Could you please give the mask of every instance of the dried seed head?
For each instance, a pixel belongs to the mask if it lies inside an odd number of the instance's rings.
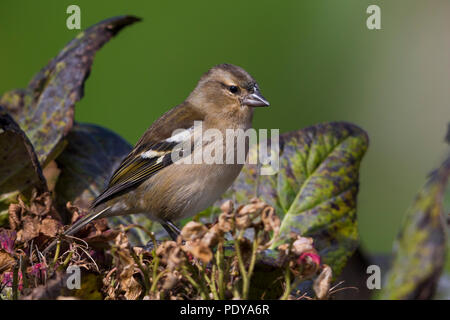
[[[195,240],[186,242],[185,246],[183,247],[187,252],[192,254],[196,259],[200,259],[203,263],[208,263],[212,260],[213,256],[211,249],[204,242],[199,239]]]
[[[203,237],[208,230],[203,224],[198,222],[193,221],[189,221],[183,228],[181,232],[181,234],[182,238],[186,241],[191,241]]]
[[[243,206],[238,209],[239,213],[246,214],[259,215],[261,212],[267,205],[265,202],[260,200],[256,198],[253,198],[250,202],[250,204],[246,205]]]
[[[313,239],[311,238],[298,236],[297,238],[298,239],[293,242],[292,249],[293,253],[299,256],[306,252],[308,252],[314,250],[313,245]]]
[[[279,217],[276,215],[275,210],[273,207],[267,206],[262,210],[261,217],[262,222],[264,226],[264,230],[267,232],[272,231],[276,234],[280,233],[279,232],[281,222],[280,221]]]
[[[212,248],[216,246],[223,237],[224,233],[221,229],[219,225],[220,224],[215,224],[215,225],[211,227],[201,240],[201,241],[204,245],[209,247]]]
[[[266,203],[256,198],[253,198],[250,204],[242,206],[237,209],[235,218],[236,222],[236,227],[239,229],[245,229],[250,227],[259,228],[261,225],[261,214],[265,208],[270,207]]]
[[[171,252],[168,258],[168,261],[167,266],[169,270],[173,270],[179,267],[185,260],[185,254],[184,256],[182,249],[179,247],[175,247]]]
[[[240,230],[246,229],[252,226],[252,220],[249,214],[245,211],[243,212],[239,212],[237,213],[235,218],[236,228]]]
[[[169,273],[166,277],[162,287],[163,290],[169,290],[173,288],[177,283],[180,279],[180,276],[178,271],[174,270],[174,271]]]
[[[129,245],[128,239],[125,232],[122,231],[116,236],[115,240],[115,244],[118,248],[122,250],[124,249],[128,249]]]
[[[157,255],[162,258],[167,258],[172,250],[177,247],[177,245],[175,241],[163,241],[156,249],[156,255]]]
[[[49,217],[46,218],[41,221],[40,231],[41,233],[49,237],[55,237],[61,230],[62,232],[62,226],[59,221]]]
[[[229,232],[233,229],[234,223],[233,218],[234,216],[232,212],[228,213],[224,213],[220,214],[218,221],[218,226],[222,232]]]
[[[17,204],[11,203],[8,209],[9,217],[9,223],[12,230],[16,230],[19,228],[20,224],[20,219],[22,211],[22,206],[19,204]]]
[[[165,241],[156,249],[156,253],[161,259],[162,263],[166,264],[167,268],[170,270],[174,270],[179,266],[185,261],[185,257],[182,250],[181,250],[180,246],[178,246],[176,242],[172,241]]]
[[[233,202],[230,200],[228,200],[223,203],[220,208],[223,213],[230,214],[233,212],[234,208]]]
[[[328,296],[332,278],[332,272],[331,268],[327,265],[323,265],[323,266],[322,270],[320,274],[315,280],[313,286],[313,288],[315,292],[318,299],[326,299]]]

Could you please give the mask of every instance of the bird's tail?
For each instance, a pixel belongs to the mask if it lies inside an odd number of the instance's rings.
[[[92,211],[77,221],[65,231],[64,231],[63,235],[67,236],[68,235],[72,235],[74,234],[82,228],[92,221],[101,217],[110,209],[110,205],[98,212]],[[54,240],[53,242],[44,249],[43,254],[44,254],[53,249],[56,245],[58,240]]]

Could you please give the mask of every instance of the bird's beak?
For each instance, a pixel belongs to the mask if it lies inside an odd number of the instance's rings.
[[[253,93],[250,94],[245,97],[242,103],[244,105],[250,106],[253,107],[266,107],[270,105],[268,101],[264,98],[258,88],[255,88]]]

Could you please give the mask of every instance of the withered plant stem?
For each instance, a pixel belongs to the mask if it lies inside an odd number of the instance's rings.
[[[225,298],[224,274],[224,263],[223,246],[223,242],[220,242],[217,249],[216,254],[216,262],[218,270],[218,289],[219,299],[224,300]]]
[[[255,231],[254,240],[253,240],[251,256],[249,267],[248,271],[246,270],[239,244],[240,239],[243,238],[244,230],[240,230],[238,237],[234,239],[234,242],[236,250],[236,254],[243,283],[242,293],[241,298],[244,299],[248,299],[251,278],[255,264],[258,245],[258,235],[256,229]]]

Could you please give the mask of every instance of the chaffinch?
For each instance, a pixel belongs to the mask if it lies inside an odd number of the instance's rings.
[[[195,160],[201,150],[211,146],[211,139],[198,140],[197,137],[209,129],[217,130],[226,137],[226,129],[240,129],[245,130],[252,127],[253,107],[270,106],[261,94],[257,83],[246,71],[239,67],[229,64],[222,64],[214,67],[202,76],[196,87],[184,102],[168,111],[153,123],[113,174],[107,187],[92,203],[90,213],[72,225],[64,234],[72,235],[94,219],[112,216],[145,213],[151,219],[160,223],[174,240],[180,232],[172,221],[191,216],[212,205],[229,187],[241,171],[243,163],[207,163]],[[186,156],[193,156],[194,161],[186,161]],[[214,141],[224,147],[225,141]],[[227,150],[223,156],[230,152],[229,146]],[[234,146],[231,152],[238,152]],[[174,153],[179,156],[174,160]]]

